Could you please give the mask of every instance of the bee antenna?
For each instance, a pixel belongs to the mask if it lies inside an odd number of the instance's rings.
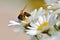
[[[27,5],[25,5],[23,9],[23,11],[26,9]]]
[[[20,13],[24,13],[22,12],[26,9],[27,5],[23,6],[25,7],[20,11]]]
[[[26,9],[27,5],[25,5],[23,9],[20,11],[24,11]]]

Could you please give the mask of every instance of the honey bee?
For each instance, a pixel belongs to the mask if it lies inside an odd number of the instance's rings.
[[[23,9],[22,11],[21,9],[19,16],[18,14],[18,19],[21,20],[22,20],[26,17],[25,16],[29,17],[31,15],[27,12],[24,12],[24,11],[26,7],[26,5]]]

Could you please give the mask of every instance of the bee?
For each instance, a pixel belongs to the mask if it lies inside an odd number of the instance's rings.
[[[25,16],[29,17],[31,15],[27,12],[24,12],[24,11],[26,7],[26,5],[20,12],[19,16],[18,14],[18,19],[21,20],[22,20],[26,17]]]

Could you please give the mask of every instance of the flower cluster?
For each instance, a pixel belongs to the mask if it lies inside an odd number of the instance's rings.
[[[19,19],[15,21],[13,20],[9,21],[9,22],[8,26],[11,27],[13,26],[14,29],[11,29],[15,32],[23,32],[30,36],[32,38],[29,40],[59,40],[60,38],[60,34],[59,36],[60,32],[60,1],[58,0],[45,0],[47,7],[47,9],[43,9],[43,7],[40,7],[38,10],[36,9],[31,12],[30,11],[30,16],[28,17],[29,16],[24,16],[23,20],[19,20]],[[22,15],[22,17],[23,17],[23,16]],[[15,27],[14,28],[14,26],[15,26]],[[16,26],[17,26],[17,27],[16,28]]]

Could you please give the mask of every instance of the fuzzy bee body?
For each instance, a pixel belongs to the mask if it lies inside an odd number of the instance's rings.
[[[29,17],[31,15],[29,13],[25,12],[24,13],[20,13],[18,16],[19,21],[20,20],[22,20],[26,17],[25,16]]]
[[[21,20],[23,20],[25,16],[22,14],[22,13],[18,15],[18,19]]]
[[[31,15],[27,12],[24,12],[25,8],[26,10],[26,4],[25,6],[20,12],[18,16],[19,21],[20,20],[22,20],[26,17],[25,16],[29,17]]]

